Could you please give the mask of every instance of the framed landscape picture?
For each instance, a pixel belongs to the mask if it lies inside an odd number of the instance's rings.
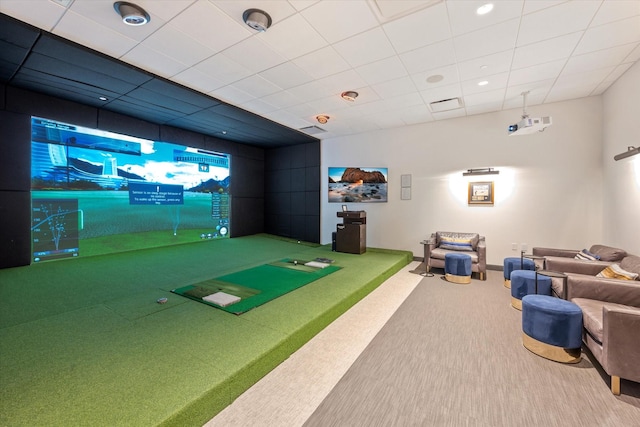
[[[469,182],[468,187],[468,205],[494,205],[494,184],[491,180],[490,182]]]
[[[388,181],[387,183],[388,172],[387,168],[338,167],[328,167],[328,201],[331,203],[372,203],[387,202],[388,198],[387,192],[388,188]]]

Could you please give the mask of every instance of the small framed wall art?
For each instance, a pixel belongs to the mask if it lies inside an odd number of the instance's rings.
[[[494,204],[494,184],[493,180],[488,182],[469,182],[468,187],[468,204],[471,205],[490,205],[490,206]]]

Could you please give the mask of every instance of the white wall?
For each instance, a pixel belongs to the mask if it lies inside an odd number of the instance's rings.
[[[527,244],[529,252],[532,246],[545,246],[581,249],[603,241],[602,97],[596,96],[558,103],[527,107],[530,117],[552,115],[553,125],[540,134],[508,137],[507,126],[520,120],[521,109],[452,119],[390,130],[377,131],[322,141],[322,212],[321,235],[322,243],[331,243],[331,234],[341,220],[335,216],[341,206],[337,203],[328,203],[328,167],[388,167],[389,203],[349,203],[350,210],[367,210],[367,246],[408,250],[418,257],[423,255],[421,241],[437,230],[478,232],[486,237],[488,264],[501,265],[505,256],[519,256],[519,251],[512,251],[512,243]],[[499,176],[477,177],[472,181],[495,181],[495,206],[467,206],[467,178],[461,177],[464,169],[493,166],[501,171]],[[400,200],[400,177],[404,174],[412,174],[412,200]]]
[[[620,161],[614,161],[612,156],[626,151],[628,146],[640,147],[640,75],[640,61],[636,63],[622,75],[603,95],[603,137],[604,205],[604,240],[635,254],[640,256],[640,155]]]

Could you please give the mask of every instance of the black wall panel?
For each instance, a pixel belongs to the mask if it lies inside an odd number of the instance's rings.
[[[24,191],[29,192],[30,188],[30,164],[31,152],[30,137],[31,133],[30,122],[30,116],[3,111],[0,111],[0,145],[3,155],[0,156],[0,190],[13,191]]]
[[[31,208],[30,191],[0,191],[0,268],[5,268],[30,264],[31,244],[31,238],[30,234],[31,218],[30,214]]]
[[[231,231],[231,237],[236,237],[256,234],[264,232],[265,227],[264,222],[264,199],[256,198],[248,198],[234,197],[232,194],[231,213],[233,219]]]
[[[265,178],[264,165],[264,161],[248,158],[244,158],[232,155],[231,162],[232,171],[231,180],[231,192],[233,197],[252,198],[264,199],[264,184]]]

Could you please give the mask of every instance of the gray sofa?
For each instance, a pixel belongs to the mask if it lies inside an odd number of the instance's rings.
[[[620,378],[640,382],[640,281],[597,277],[602,270],[615,264],[627,272],[640,274],[640,257],[628,254],[622,250],[602,245],[593,245],[591,253],[600,253],[603,259],[594,261],[574,259],[571,255],[571,250],[540,248],[534,248],[534,254],[545,257],[545,269],[566,273],[566,279],[551,278],[554,292],[578,305],[583,313],[583,342],[607,374],[611,376],[611,389],[614,394],[620,394]],[[578,251],[573,251],[574,256]]]
[[[430,238],[422,242],[424,246],[424,260],[426,267],[426,272],[430,272],[432,267],[439,268],[444,268],[445,264],[445,255],[452,252],[465,253],[470,255],[472,260],[472,273],[478,273],[480,280],[486,280],[486,246],[485,237],[475,233],[444,232],[439,231],[431,234]]]

